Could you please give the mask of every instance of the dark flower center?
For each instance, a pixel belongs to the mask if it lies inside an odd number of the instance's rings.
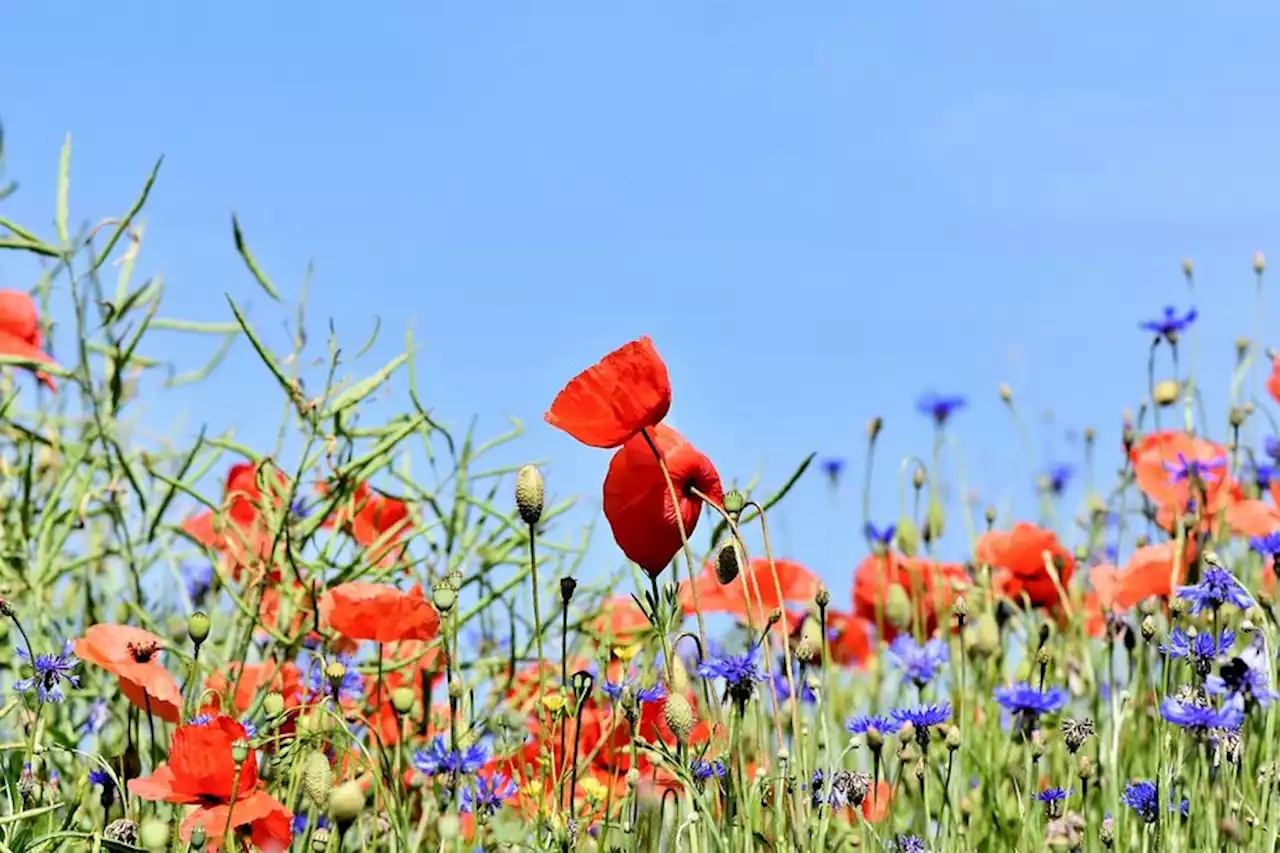
[[[127,644],[127,648],[130,654],[137,663],[149,663],[158,649],[158,645],[153,640],[141,643],[137,643],[131,642]]]

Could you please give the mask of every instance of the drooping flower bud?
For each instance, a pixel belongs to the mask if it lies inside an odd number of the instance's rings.
[[[545,485],[541,473],[534,465],[525,465],[517,472],[515,494],[518,511],[524,523],[530,526],[536,525],[539,521],[543,512],[545,496]]]
[[[723,585],[727,585],[739,576],[741,564],[741,557],[736,538],[731,537],[720,545],[716,559],[716,573],[718,581]]]

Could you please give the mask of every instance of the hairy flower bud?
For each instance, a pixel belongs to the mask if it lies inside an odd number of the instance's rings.
[[[742,560],[736,538],[732,537],[721,544],[716,556],[716,577],[723,586],[728,584],[738,577]]]
[[[283,713],[285,706],[285,701],[283,695],[276,691],[272,691],[264,698],[263,705],[264,714],[269,718],[276,717]]]
[[[332,767],[328,758],[324,753],[318,750],[314,750],[307,755],[303,762],[302,769],[302,790],[305,796],[318,808],[324,808],[329,798],[333,783]]]
[[[530,526],[536,525],[541,518],[544,509],[545,491],[545,485],[542,475],[534,465],[525,465],[517,472],[515,494],[518,512],[524,523]]]

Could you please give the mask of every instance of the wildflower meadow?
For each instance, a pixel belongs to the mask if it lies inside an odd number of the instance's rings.
[[[55,179],[56,219],[48,229],[9,220],[0,197],[0,250],[37,274],[20,282],[6,266],[0,294],[0,747],[5,765],[0,851],[554,851],[730,853],[800,851],[1275,851],[1280,834],[1280,766],[1274,561],[1280,546],[1280,433],[1270,412],[1280,401],[1280,363],[1255,336],[1238,340],[1226,411],[1208,411],[1185,347],[1203,310],[1192,264],[1183,264],[1183,303],[1134,320],[1133,334],[1150,341],[1149,382],[1137,389],[1118,444],[1083,433],[1081,458],[1042,475],[1039,514],[1016,518],[971,505],[949,518],[943,494],[957,480],[967,397],[926,394],[915,416],[931,420],[936,441],[905,460],[876,458],[886,421],[869,422],[863,459],[808,458],[748,489],[666,422],[694,365],[666,363],[648,336],[581,356],[582,372],[546,389],[546,420],[527,429],[559,430],[598,453],[604,535],[617,545],[613,564],[589,563],[540,467],[491,465],[492,451],[521,437],[451,431],[417,383],[413,343],[372,375],[346,376],[345,343],[308,328],[301,309],[292,323],[293,351],[274,350],[235,300],[217,318],[167,318],[159,279],[135,280],[139,221],[160,164],[128,208],[78,227],[70,215],[70,141]],[[165,379],[169,386],[202,382],[232,343],[250,346],[277,393],[254,406],[281,414],[277,446],[244,446],[212,420],[184,443],[157,439],[164,427],[136,416],[140,385],[163,371],[147,344],[160,331],[222,341],[204,368]],[[832,532],[866,547],[852,574],[852,599],[835,599],[815,571],[779,553],[769,531],[798,481],[823,475],[865,478],[860,518]],[[238,224],[227,246],[281,317],[281,296]],[[871,494],[874,465],[901,466],[900,493]],[[400,412],[370,405],[390,381],[407,390]],[[1088,482],[1082,506],[1063,506],[1064,483],[1078,473]],[[1258,254],[1241,280],[1263,294],[1266,260]],[[998,393],[1016,420],[1014,390]]]

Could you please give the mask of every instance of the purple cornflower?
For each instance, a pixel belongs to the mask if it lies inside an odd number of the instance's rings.
[[[1268,673],[1261,668],[1251,665],[1241,657],[1237,657],[1222,666],[1218,674],[1210,675],[1205,679],[1204,688],[1207,693],[1226,697],[1226,704],[1246,713],[1254,707],[1269,707],[1280,695],[1272,687]]]
[[[1273,532],[1262,536],[1255,536],[1250,539],[1250,545],[1251,549],[1260,555],[1274,559],[1280,554],[1280,532]]]
[[[187,725],[194,726],[207,726],[213,719],[212,715],[206,714],[199,714],[192,717],[187,721]]]
[[[89,771],[88,776],[88,780],[91,785],[97,785],[102,787],[106,787],[113,784],[112,778],[108,770],[97,768]]]
[[[499,772],[487,778],[478,776],[474,779],[474,785],[469,785],[463,789],[460,801],[460,812],[491,816],[499,810],[505,801],[517,793],[517,788],[511,779]]]
[[[1224,456],[1211,460],[1189,459],[1183,454],[1179,453],[1176,462],[1163,464],[1169,474],[1171,482],[1176,483],[1184,481],[1190,481],[1202,483],[1210,483],[1215,482],[1222,476],[1227,464],[1227,460]]]
[[[1264,451],[1275,463],[1280,463],[1280,437],[1271,436],[1264,439]]]
[[[850,734],[865,735],[869,730],[874,729],[882,735],[886,735],[897,732],[903,724],[894,718],[875,715],[858,715],[847,720],[846,729]]]
[[[904,672],[904,677],[912,681],[918,688],[922,688],[933,680],[941,669],[949,660],[949,646],[939,638],[929,639],[923,646],[919,646],[909,635],[901,634],[892,641],[888,648],[888,652],[893,663]]]
[[[837,457],[828,457],[822,461],[821,465],[822,469],[833,485],[837,483],[841,474],[846,466],[845,460]]]
[[[899,722],[899,728],[910,722],[915,730],[915,739],[922,749],[926,749],[929,743],[931,727],[942,725],[950,718],[952,709],[948,702],[941,705],[923,704],[912,708],[891,710],[891,717]]]
[[[1201,678],[1207,675],[1216,659],[1230,650],[1235,642],[1235,631],[1228,629],[1223,631],[1216,639],[1211,632],[1199,633],[1192,637],[1182,628],[1174,628],[1166,641],[1159,646],[1160,651],[1172,658],[1186,658]]]
[[[1250,467],[1248,473],[1254,481],[1259,489],[1263,491],[1268,490],[1275,476],[1276,467],[1272,465],[1260,465],[1255,462]]]
[[[741,710],[754,694],[757,685],[764,677],[758,665],[758,646],[753,644],[746,652],[740,655],[720,657],[705,661],[697,666],[697,674],[704,679],[721,678],[725,680],[725,700],[732,700]]]
[[[1230,572],[1218,567],[1208,567],[1200,583],[1193,585],[1176,587],[1177,596],[1190,602],[1191,614],[1197,615],[1205,610],[1216,610],[1225,603],[1229,603],[1241,610],[1245,610],[1251,605],[1252,600],[1241,584]]]
[[[1041,715],[1058,711],[1065,706],[1069,694],[1063,689],[1055,686],[1043,691],[1025,682],[1020,682],[1007,687],[996,688],[992,693],[997,702],[1013,715],[1024,732],[1031,731]]]
[[[300,838],[306,833],[309,822],[306,813],[297,813],[292,820],[292,830],[294,835]],[[328,819],[323,816],[318,816],[315,823],[315,829],[328,828],[330,825]]]
[[[258,730],[256,724],[247,718],[242,718],[240,722],[247,738],[252,739],[256,737]]]
[[[712,778],[723,779],[727,772],[726,764],[720,759],[709,761],[702,759],[695,759],[690,766],[690,773],[696,781],[704,782]]]
[[[639,674],[634,672],[618,683],[604,681],[601,690],[615,702],[619,700],[625,689],[631,688],[636,699],[641,704],[658,701],[666,697],[667,693],[665,686],[659,681],[647,687],[639,687]]]
[[[924,842],[921,838],[910,835],[899,835],[896,840],[890,842],[888,846],[889,853],[927,853],[927,849]]]
[[[411,763],[417,770],[429,777],[444,773],[455,773],[461,775],[470,775],[482,768],[488,762],[488,749],[480,743],[476,743],[464,749],[452,750],[447,746],[445,736],[436,736],[426,747],[415,752]]]
[[[896,525],[890,523],[881,529],[871,522],[867,522],[864,526],[864,534],[868,541],[873,546],[879,546],[886,550],[890,548],[896,536]]]
[[[961,410],[967,406],[967,397],[960,395],[941,395],[933,391],[927,391],[918,398],[916,402],[917,410],[922,414],[932,417],[936,425],[940,427],[944,425],[954,413]]]
[[[1044,474],[1041,481],[1046,491],[1055,495],[1061,495],[1066,489],[1074,473],[1074,467],[1065,463],[1059,463],[1049,467]]]
[[[1123,803],[1128,806],[1146,823],[1151,824],[1156,822],[1159,817],[1159,801],[1158,786],[1154,782],[1147,780],[1141,780],[1127,785],[1121,797]]]
[[[1175,307],[1166,305],[1163,310],[1163,316],[1159,319],[1141,323],[1139,328],[1148,331],[1172,343],[1176,341],[1178,334],[1184,331],[1196,320],[1198,313],[1194,307],[1189,309],[1184,315],[1179,316]]]
[[[1212,729],[1234,729],[1243,722],[1243,711],[1231,705],[1218,709],[1207,707],[1192,703],[1185,703],[1166,697],[1161,704],[1161,713],[1166,720],[1185,729],[1194,734],[1203,735]]]
[[[211,563],[205,562],[193,562],[182,565],[181,572],[189,600],[194,603],[201,602],[211,590],[214,576],[214,569]]]
[[[13,686],[15,693],[26,694],[35,688],[39,703],[62,702],[65,697],[60,684],[64,682],[71,687],[79,687],[79,677],[72,672],[80,662],[72,653],[73,645],[70,640],[66,640],[61,654],[56,655],[43,653],[37,654],[32,662],[29,651],[24,647],[17,648],[17,655],[32,666],[32,675],[16,682]]]

